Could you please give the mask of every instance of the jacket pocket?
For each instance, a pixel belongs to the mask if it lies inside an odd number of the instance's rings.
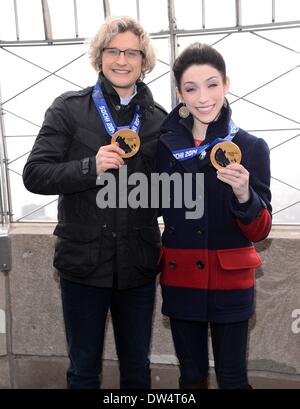
[[[156,275],[159,271],[159,262],[161,243],[161,237],[159,227],[145,226],[146,227],[133,228],[133,235],[130,241],[130,251],[132,259],[132,264],[142,273],[146,275]]]
[[[250,246],[245,248],[217,250],[217,271],[216,275],[217,287],[220,290],[240,290],[253,287],[254,283],[254,269],[261,265],[261,260],[254,247]]]
[[[250,246],[245,248],[229,249],[217,250],[217,257],[216,276],[217,290],[214,294],[215,306],[219,313],[225,316],[231,317],[236,316],[237,320],[247,319],[252,313],[254,309],[254,289],[255,275],[254,268],[261,266],[261,261],[254,247]]]
[[[84,226],[74,223],[59,223],[54,231],[54,235],[58,236],[56,241],[53,265],[60,271],[67,274],[78,277],[85,277],[91,274],[96,268],[98,264],[100,256],[101,238],[101,232],[99,227],[91,226]]]
[[[236,270],[251,269],[259,267],[262,263],[260,258],[253,246],[249,247],[234,249],[227,249],[217,250],[218,257],[220,265],[221,265],[222,269],[227,270]]]

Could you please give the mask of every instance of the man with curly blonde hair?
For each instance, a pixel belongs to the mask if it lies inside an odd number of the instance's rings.
[[[142,173],[149,179],[154,171],[159,129],[166,113],[153,99],[150,89],[141,81],[155,66],[155,54],[148,35],[137,21],[129,17],[108,18],[90,42],[89,56],[93,66],[99,74],[96,85],[80,91],[66,93],[58,97],[47,111],[43,124],[24,169],[23,178],[26,188],[34,193],[45,194],[59,194],[58,211],[58,223],[54,232],[57,237],[55,248],[54,265],[59,272],[66,334],[69,352],[70,363],[67,373],[68,388],[99,388],[102,368],[102,357],[105,327],[108,311],[111,311],[120,372],[120,388],[133,388],[150,389],[150,379],[149,350],[156,282],[157,266],[160,250],[160,235],[157,219],[157,210],[150,207],[98,207],[96,199],[102,177],[110,173],[116,181],[115,196],[122,196],[119,189],[122,168],[126,168],[129,175],[136,172]],[[132,186],[128,190],[128,197]]]

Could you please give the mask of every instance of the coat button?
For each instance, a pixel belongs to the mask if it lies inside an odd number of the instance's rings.
[[[198,234],[196,235],[201,235],[205,232],[204,231],[200,229],[199,230],[198,229],[196,233]]]
[[[175,232],[175,228],[173,226],[169,226],[168,229],[168,233],[170,234],[174,234]]]
[[[205,267],[205,263],[204,265],[203,261],[199,260],[196,264],[197,268],[202,269]]]
[[[169,261],[169,266],[171,269],[175,269],[177,266],[176,262],[175,261],[171,261],[170,263]]]
[[[120,105],[116,105],[115,107],[116,111],[118,111],[122,108],[121,107]]]

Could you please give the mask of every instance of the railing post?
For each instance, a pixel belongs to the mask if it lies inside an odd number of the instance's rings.
[[[174,79],[172,73],[172,67],[176,57],[177,53],[177,36],[176,32],[177,28],[175,16],[175,9],[174,0],[168,0],[168,8],[169,26],[170,38],[169,36],[170,46],[170,78],[171,94],[171,98],[172,108],[174,108],[177,104],[177,99]]]
[[[10,191],[8,183],[8,179],[7,158],[5,142],[4,137],[4,131],[3,114],[2,107],[1,88],[0,90],[0,108],[1,106],[0,115],[0,214],[1,218],[0,231],[0,271],[9,271],[11,267],[11,254],[10,243],[8,235],[10,219]]]

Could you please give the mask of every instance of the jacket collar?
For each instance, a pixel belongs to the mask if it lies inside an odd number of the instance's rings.
[[[182,105],[180,104],[174,108],[164,121],[161,127],[163,133],[173,131],[171,132],[180,133],[184,130],[188,132],[192,135],[193,120],[192,115],[185,119],[181,118],[178,112]],[[224,105],[221,110],[221,113],[217,121],[211,122],[208,126],[205,139],[205,143],[210,142],[216,138],[222,138],[228,135],[228,125],[230,121],[231,117],[231,109],[228,105],[225,109]],[[192,138],[190,142],[194,143]]]
[[[180,117],[178,112],[182,104],[179,104],[166,118],[161,127],[162,131],[161,141],[167,148],[170,151],[194,147],[194,139],[192,134],[193,120],[191,115],[187,118],[184,119]],[[228,127],[231,117],[231,109],[228,104],[226,108],[222,106],[220,117],[214,122],[210,123],[207,129],[205,140],[203,141],[203,145],[211,142],[217,138],[225,138],[228,134]],[[189,172],[195,172],[199,171],[199,167],[201,168],[210,163],[209,152],[207,152],[205,158],[201,160],[196,156],[194,158],[179,162],[184,169]]]
[[[138,81],[136,84],[137,88],[137,92],[128,105],[139,105],[142,110],[147,110],[153,113],[154,109],[154,100],[151,92],[148,86],[142,81]],[[118,94],[114,88],[109,80],[104,76],[102,72],[99,73],[98,81],[101,87],[103,93],[105,97],[109,97],[114,105],[120,104],[120,98]]]

